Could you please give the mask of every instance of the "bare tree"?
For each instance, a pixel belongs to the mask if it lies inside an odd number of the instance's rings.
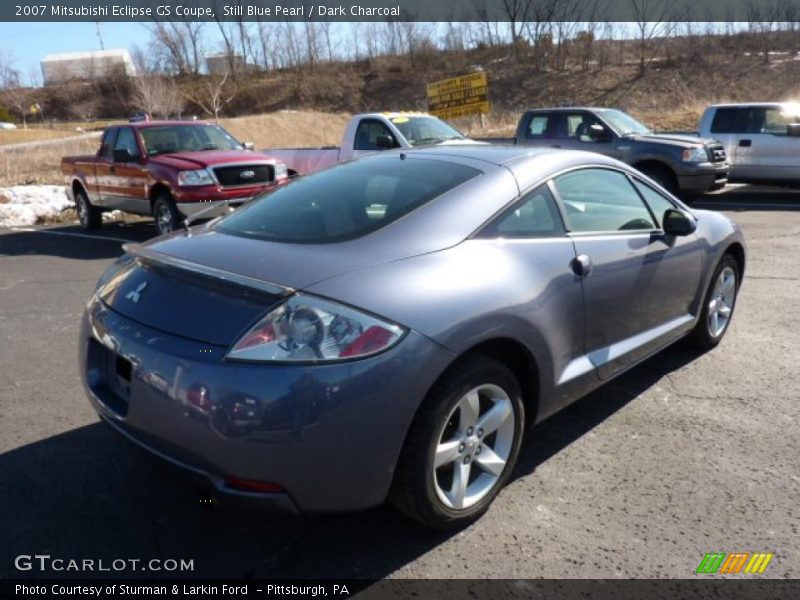
[[[746,6],[746,13],[748,21],[748,29],[761,47],[761,51],[764,63],[770,63],[770,45],[773,30],[778,28],[780,19],[787,15],[793,15],[793,7],[783,0],[776,0],[766,3],[749,0]]]
[[[236,89],[230,89],[230,71],[226,70],[223,74],[210,74],[206,76],[196,93],[185,93],[186,98],[193,102],[198,106],[208,115],[212,117],[218,122],[221,111],[228,104],[236,97]]]
[[[151,46],[155,54],[167,70],[183,75],[189,73],[198,74],[201,66],[202,31],[204,26],[203,22],[190,21],[187,16],[184,20],[172,22],[157,22],[148,26],[152,37]]]
[[[23,127],[27,129],[27,116],[31,111],[31,107],[33,103],[35,94],[31,88],[24,85],[20,71],[15,68],[14,59],[10,54],[0,54],[0,88],[3,92],[4,104],[20,117],[23,123]]]
[[[185,103],[182,95],[175,80],[168,76],[143,72],[138,72],[135,79],[134,100],[136,107],[151,115],[165,117],[180,116]]]
[[[637,38],[640,72],[644,71],[647,65],[652,59],[655,53],[650,54],[648,51],[653,41],[660,38],[662,42],[670,33],[671,28],[668,19],[670,12],[670,0],[629,0],[633,11],[634,23],[637,29]],[[654,51],[657,51],[661,44],[658,44]]]
[[[522,40],[522,35],[525,24],[528,19],[529,14],[533,0],[502,0],[505,13],[508,19],[510,36],[511,35],[511,43],[515,45]]]

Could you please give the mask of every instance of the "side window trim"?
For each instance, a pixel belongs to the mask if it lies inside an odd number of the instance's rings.
[[[663,228],[661,222],[663,215],[660,217],[655,213],[653,208],[641,192],[638,186],[644,186],[651,190],[652,192],[657,194],[675,208],[675,204],[668,198],[647,184],[639,178],[629,173],[627,175],[633,188],[651,215],[652,218],[657,227],[654,231],[663,232]]]
[[[580,171],[593,169],[605,170],[619,173],[625,176],[634,192],[652,218],[652,211],[630,179],[631,174],[624,170],[608,165],[582,165],[577,167],[570,168],[551,176],[547,183],[558,207],[567,235],[571,237],[588,237],[600,235],[629,236],[641,236],[646,235],[651,236],[662,231],[658,226],[658,220],[654,220],[655,228],[634,230],[618,230],[573,231],[568,214],[564,205],[564,201],[558,191],[554,180],[562,176]]]

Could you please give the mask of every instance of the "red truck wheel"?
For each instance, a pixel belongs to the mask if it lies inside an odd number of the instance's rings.
[[[163,194],[156,198],[153,205],[153,215],[157,231],[161,235],[168,233],[175,230],[180,226],[181,216],[176,207],[173,200],[170,196]]]

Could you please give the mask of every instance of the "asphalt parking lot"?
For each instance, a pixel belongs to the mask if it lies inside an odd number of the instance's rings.
[[[167,573],[163,576],[327,578],[375,577],[474,578],[690,578],[706,552],[774,552],[765,577],[800,578],[800,270],[800,192],[737,188],[700,199],[698,205],[723,208],[742,225],[749,245],[748,271],[731,328],[719,349],[699,357],[679,345],[664,352],[528,432],[516,475],[483,519],[460,532],[425,531],[386,507],[355,514],[285,518],[205,504],[193,485],[101,424],[82,394],[76,366],[77,333],[80,313],[100,273],[121,251],[120,240],[144,240],[155,234],[150,223],[111,224],[98,235],[83,236],[75,226],[0,231],[0,524],[0,577],[37,577],[43,574],[15,571],[13,558],[21,554],[46,554],[67,559],[165,558],[194,559],[195,573]],[[161,573],[122,572],[130,576],[160,577]]]

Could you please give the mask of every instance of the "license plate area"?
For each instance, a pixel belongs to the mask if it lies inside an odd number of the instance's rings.
[[[100,401],[110,410],[122,417],[127,416],[132,384],[133,366],[129,360],[104,346],[92,338],[88,348],[87,367],[89,371],[87,379],[91,390]]]

